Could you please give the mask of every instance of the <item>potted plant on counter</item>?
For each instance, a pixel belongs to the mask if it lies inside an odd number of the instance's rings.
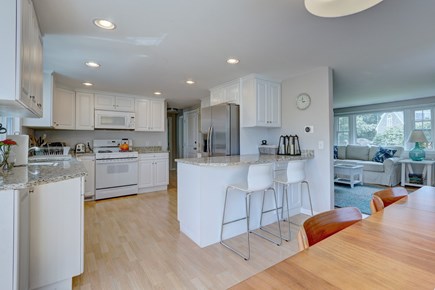
[[[3,171],[8,171],[12,169],[14,165],[16,157],[14,152],[11,152],[11,146],[17,145],[17,144],[14,140],[10,139],[6,139],[1,141],[0,142],[1,164],[0,165]]]

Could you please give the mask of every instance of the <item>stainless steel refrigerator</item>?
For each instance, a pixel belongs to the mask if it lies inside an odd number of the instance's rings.
[[[233,104],[220,104],[214,106],[203,108],[201,110],[201,131],[203,138],[203,153],[209,156],[217,156],[240,155],[240,136],[239,105]]]

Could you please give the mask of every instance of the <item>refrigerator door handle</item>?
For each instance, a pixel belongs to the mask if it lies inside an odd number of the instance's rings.
[[[212,157],[212,151],[211,153],[212,145],[212,138],[211,140],[212,134],[212,126],[210,126],[208,132],[207,140],[208,140],[207,144],[208,148],[207,149],[209,158],[211,155]]]

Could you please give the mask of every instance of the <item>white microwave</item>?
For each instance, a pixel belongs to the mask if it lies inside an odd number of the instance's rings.
[[[95,110],[95,129],[122,129],[131,130],[135,129],[135,114],[130,112],[105,111],[103,110]]]

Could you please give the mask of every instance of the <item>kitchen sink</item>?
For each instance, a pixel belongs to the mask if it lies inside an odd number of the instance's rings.
[[[56,162],[44,161],[46,162],[31,162],[27,164],[30,166],[56,166],[60,163]]]

